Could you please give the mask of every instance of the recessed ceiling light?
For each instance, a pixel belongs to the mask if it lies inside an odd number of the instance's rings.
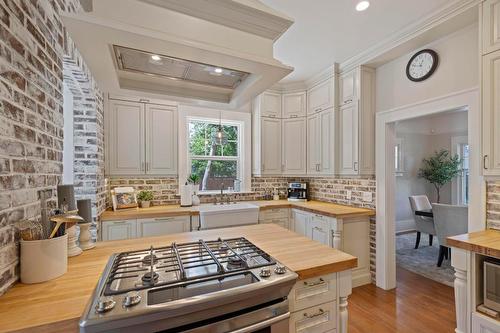
[[[160,61],[161,59],[162,58],[158,55],[153,55],[152,54],[151,59],[155,61]]]
[[[215,68],[214,71],[216,73],[222,73],[223,71],[223,69],[221,68]]]
[[[365,0],[363,1],[359,1],[356,6],[356,10],[359,11],[363,11],[367,9],[370,5],[370,2]]]

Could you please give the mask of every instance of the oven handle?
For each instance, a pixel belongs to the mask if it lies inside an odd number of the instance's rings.
[[[249,326],[229,332],[232,333],[249,333],[254,332],[257,330],[268,327],[274,324],[287,319],[290,318],[290,312],[286,313],[269,319]]]

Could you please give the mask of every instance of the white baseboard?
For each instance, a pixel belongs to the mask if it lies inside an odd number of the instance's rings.
[[[371,275],[370,272],[361,271],[357,272],[353,271],[352,274],[352,286],[353,288],[365,285],[370,284],[372,283],[371,279]]]

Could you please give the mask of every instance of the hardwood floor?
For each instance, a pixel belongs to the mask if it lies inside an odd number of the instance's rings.
[[[390,291],[385,291],[372,285],[367,285],[353,289],[353,293],[349,299],[349,333],[453,333],[455,328],[454,289],[398,267],[397,272],[397,289]]]

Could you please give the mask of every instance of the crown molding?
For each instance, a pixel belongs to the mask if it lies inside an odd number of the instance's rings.
[[[449,3],[432,13],[409,25],[373,46],[343,62],[339,66],[339,72],[345,72],[351,70],[360,65],[367,64],[391,50],[406,43],[432,29],[435,28],[449,20],[458,16],[479,5],[483,0],[456,0]]]
[[[214,23],[222,25],[275,41],[294,23],[293,19],[257,1],[249,0],[232,1],[224,0],[191,0],[187,1],[183,0],[140,0],[140,1],[181,13]]]

